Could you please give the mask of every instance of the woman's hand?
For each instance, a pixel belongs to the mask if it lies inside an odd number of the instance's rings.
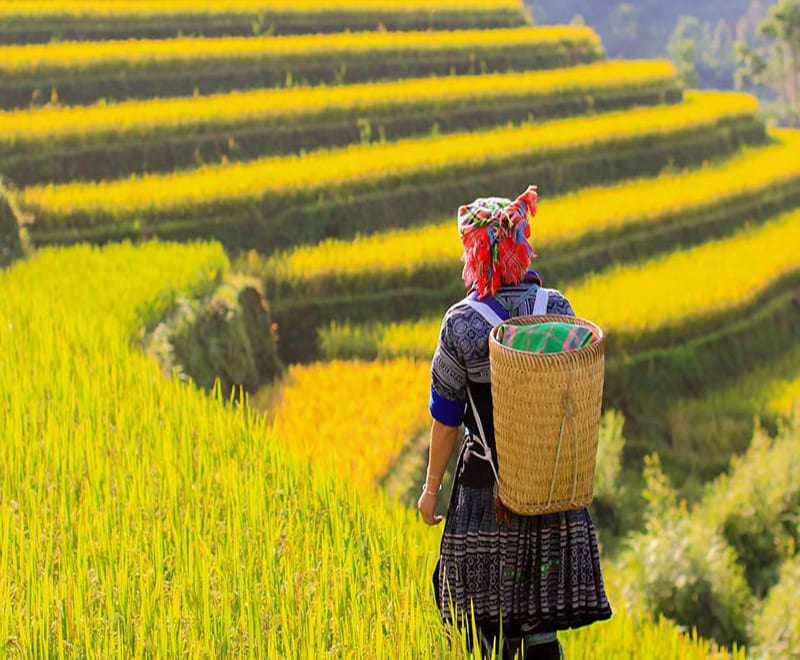
[[[443,516],[435,514],[445,470],[455,445],[458,428],[446,425],[434,419],[432,423],[429,457],[426,478],[422,493],[418,501],[418,508],[426,524],[431,525],[439,524],[442,520]]]
[[[439,496],[438,491],[431,492],[424,489],[418,501],[418,509],[420,512],[424,521],[428,525],[437,525],[442,521],[443,516],[435,514]]]

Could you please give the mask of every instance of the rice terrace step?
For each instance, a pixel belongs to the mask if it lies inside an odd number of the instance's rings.
[[[733,157],[683,172],[621,182],[610,186],[589,187],[549,200],[543,196],[541,218],[533,234],[535,251],[539,254],[537,269],[555,286],[613,263],[639,259],[675,248],[677,244],[701,243],[713,236],[727,234],[749,221],[795,207],[800,201],[800,166],[796,156],[800,141],[796,131],[772,131],[770,145],[748,149]],[[243,258],[241,267],[263,279],[279,325],[298,315],[306,319],[306,333],[296,334],[282,346],[288,360],[298,359],[313,343],[313,332],[334,320],[400,319],[444,309],[463,295],[459,244],[454,238],[453,218],[427,226],[365,235],[351,241],[328,239],[316,245],[293,248],[264,258],[252,253]]]
[[[389,29],[394,30],[514,27],[525,24],[526,19],[519,2],[512,0],[349,0],[333,3],[328,0],[228,0],[223,3],[216,0],[60,0],[13,0],[0,4],[0,43],[46,42],[55,37],[65,39],[160,38],[184,34],[257,36],[261,34],[281,34]]]
[[[473,74],[496,71],[558,68],[596,61],[605,57],[598,36],[589,28],[575,26],[527,26],[502,30],[460,30],[448,32],[370,32],[264,37],[180,37],[162,40],[123,40],[96,42],[70,42],[0,46],[0,107],[11,108],[58,99],[63,104],[90,104],[100,99],[115,100],[205,94],[246,88],[320,84],[337,84],[428,75]]]
[[[718,92],[692,92],[679,104],[605,113],[592,117],[548,121],[537,124],[369,144],[221,165],[212,165],[182,172],[136,176],[115,181],[33,186],[21,190],[16,198],[23,212],[32,215],[31,234],[36,242],[101,241],[148,235],[177,239],[212,236],[232,248],[255,248],[267,252],[293,244],[422,221],[406,205],[411,196],[430,213],[450,211],[478,179],[485,185],[502,181],[503,189],[523,189],[527,180],[535,180],[554,192],[660,169],[666,162],[691,163],[714,154],[729,153],[741,145],[765,141],[764,124],[755,117],[756,106],[749,95]]]
[[[610,61],[546,71],[418,78],[338,86],[297,87],[174,98],[0,112],[0,172],[18,186],[74,180],[119,178],[129,174],[192,168],[200,162],[233,161],[360,142],[385,141],[420,134],[484,128],[503,123],[535,120],[680,101],[683,93],[674,67],[669,61]]]

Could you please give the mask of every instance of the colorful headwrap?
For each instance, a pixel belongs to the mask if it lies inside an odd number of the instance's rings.
[[[535,255],[527,239],[530,237],[530,221],[536,214],[537,186],[532,185],[514,201],[498,197],[478,198],[470,204],[460,206],[458,210],[458,227],[464,250],[464,265],[462,277],[467,288],[473,285],[478,289],[479,297],[493,296],[501,285],[518,283],[523,280],[531,260]]]

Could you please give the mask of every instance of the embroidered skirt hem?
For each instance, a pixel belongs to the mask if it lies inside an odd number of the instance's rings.
[[[612,616],[603,581],[595,528],[587,508],[533,516],[512,515],[511,526],[498,525],[495,520],[492,488],[475,488],[457,484],[452,495],[443,533],[436,588],[443,620],[470,618],[472,606],[476,621],[498,623],[501,613],[504,627],[517,630],[555,630],[581,627]]]

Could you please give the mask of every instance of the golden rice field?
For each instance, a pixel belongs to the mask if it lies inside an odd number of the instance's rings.
[[[609,186],[586,187],[554,198],[547,198],[547,190],[540,190],[539,210],[532,224],[532,241],[535,250],[559,243],[574,241],[608,229],[646,225],[676,213],[687,213],[724,204],[725,200],[748,191],[757,192],[800,177],[800,132],[788,130],[772,130],[770,134],[775,142],[769,146],[745,149],[738,155],[724,161],[679,173],[667,172],[655,178],[628,180]],[[411,272],[428,263],[451,262],[457,267],[462,251],[454,216],[428,226],[395,230],[359,236],[351,240],[329,238],[315,245],[298,246],[271,256],[263,266],[266,278],[303,287],[304,283],[315,280],[325,281],[345,276],[369,277],[374,274],[392,272]]]
[[[430,365],[406,359],[387,362],[336,361],[306,365],[294,365],[284,378],[274,412],[274,430],[282,443],[300,448],[312,457],[315,465],[330,469],[353,486],[371,490],[379,478],[385,475],[412,438],[422,432],[431,423],[427,405],[430,382]]]
[[[4,468],[0,482],[0,579],[7,606],[0,609],[0,629],[8,653],[25,657],[97,656],[142,658],[157,655],[264,657],[304,657],[368,655],[375,658],[461,657],[444,635],[429,591],[439,537],[405,508],[364,494],[322,469],[312,471],[247,404],[226,404],[187,383],[165,379],[132,341],[167,312],[180,292],[197,295],[214,287],[229,265],[221,248],[214,244],[173,245],[154,243],[44,250],[0,273],[0,359],[15,378],[0,380],[0,450]],[[616,615],[612,619],[561,635],[568,657],[657,657],[667,659],[744,658],[744,651],[716,653],[710,643],[665,621],[627,613],[616,597],[621,578],[609,564],[605,577]]]
[[[565,288],[564,293],[580,314],[616,331],[643,333],[665,325],[678,325],[692,317],[712,314],[739,306],[770,287],[776,281],[800,268],[795,247],[800,243],[800,209],[783,214],[761,226],[747,227],[730,237],[710,241],[691,248],[662,255],[640,264],[619,264],[601,272],[591,273],[580,281]],[[626,291],[625,297],[637,304],[611,305],[609,295],[623,296],[622,291]]]
[[[386,109],[399,111],[420,104],[433,107],[446,103],[496,100],[583,91],[588,92],[633,89],[645,85],[674,81],[676,73],[672,62],[661,60],[597,62],[558,70],[422,78],[337,86],[324,86],[241,91],[203,96],[169,98],[111,103],[100,102],[92,106],[52,106],[0,112],[0,144],[10,148],[39,145],[44,141],[50,147],[61,142],[69,143],[91,137],[140,138],[165,132],[223,126],[228,127],[262,121],[292,122],[300,118],[336,113]]]
[[[692,248],[666,253],[640,263],[618,264],[602,271],[593,272],[580,280],[561,289],[571,304],[576,315],[594,321],[606,330],[641,335],[666,326],[674,326],[741,306],[782,278],[799,270],[796,247],[800,242],[800,209],[783,214],[761,226],[744,228],[732,236],[703,243]],[[376,354],[381,357],[410,356],[427,359],[432,356],[441,323],[441,319],[423,319],[415,322],[375,323],[354,326],[335,323],[321,331],[321,342],[328,356],[366,355]]]
[[[96,16],[123,18],[127,16],[184,14],[253,12],[262,11],[273,13],[312,13],[349,11],[354,12],[376,11],[397,12],[410,12],[424,10],[477,10],[520,9],[519,0],[345,0],[339,3],[328,0],[170,0],[166,2],[162,0],[5,0],[0,3],[0,19],[6,16],[19,16],[35,19],[39,14],[49,15],[53,14],[72,15],[90,18]]]
[[[711,127],[733,118],[753,116],[758,102],[750,95],[727,92],[695,92],[687,93],[685,102],[664,108],[641,108],[581,118],[557,120],[515,127],[505,127],[474,133],[458,133],[432,137],[406,139],[391,143],[374,143],[257,160],[251,162],[207,166],[194,170],[165,174],[135,175],[123,180],[104,182],[81,182],[32,186],[19,192],[18,201],[23,210],[32,214],[41,228],[104,223],[118,219],[145,216],[150,218],[171,217],[180,212],[197,215],[219,203],[256,203],[267,195],[284,197],[339,185],[404,175],[431,172],[474,163],[487,163],[519,157],[546,157],[561,150],[578,150],[582,148],[612,148],[615,144],[646,135],[665,140],[672,134],[707,125]]]
[[[101,65],[105,68],[156,66],[169,62],[200,62],[223,57],[227,60],[258,57],[269,58],[294,56],[313,57],[326,56],[335,57],[343,53],[374,53],[376,57],[386,52],[409,51],[438,51],[444,49],[476,49],[501,45],[511,50],[516,46],[535,44],[546,47],[565,42],[586,42],[599,48],[599,38],[590,28],[578,26],[529,26],[488,30],[473,29],[436,32],[424,31],[396,32],[348,32],[320,35],[315,34],[283,35],[268,37],[182,37],[154,40],[131,39],[90,42],[64,42],[0,46],[0,73],[10,76],[21,77],[43,71],[59,71],[78,73],[95,65]]]

